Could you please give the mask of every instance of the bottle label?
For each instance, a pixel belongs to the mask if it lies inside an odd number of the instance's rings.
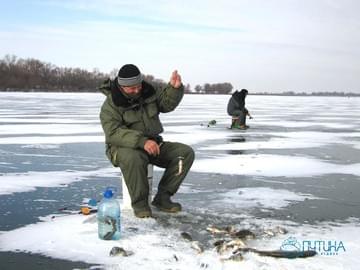
[[[102,239],[107,240],[115,240],[119,239],[120,233],[120,225],[119,218],[115,218],[110,216],[106,216],[102,218],[98,218],[99,233],[99,237]]]

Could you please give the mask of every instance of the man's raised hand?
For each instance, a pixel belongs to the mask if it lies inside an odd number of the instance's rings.
[[[175,88],[176,88],[176,89],[180,87],[182,83],[181,81],[181,77],[178,73],[176,69],[172,74],[170,80],[170,85]]]

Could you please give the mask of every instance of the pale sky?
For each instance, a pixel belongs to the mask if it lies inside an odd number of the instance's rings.
[[[14,0],[10,1],[0,0],[0,58],[10,53],[22,58],[34,58],[63,67],[78,67],[90,70],[96,68],[107,73],[128,63],[136,64],[144,74],[150,74],[167,81],[172,71],[177,68],[185,83],[189,83],[193,89],[196,84],[230,82],[237,89],[245,88],[255,92],[266,91],[271,92],[294,91],[340,91],[360,93],[360,0],[193,0],[151,0],[60,0],[38,1]]]

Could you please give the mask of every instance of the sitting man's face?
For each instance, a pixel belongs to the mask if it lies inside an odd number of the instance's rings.
[[[137,84],[139,85],[127,86],[121,86],[122,90],[129,96],[132,97],[136,97],[140,96],[140,95],[142,88],[142,84]]]

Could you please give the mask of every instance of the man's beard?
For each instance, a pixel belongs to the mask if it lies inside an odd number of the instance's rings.
[[[140,98],[141,94],[141,92],[140,92],[136,94],[126,94],[129,98],[133,99],[137,100],[136,99]]]
[[[139,99],[141,96],[142,91],[140,90],[138,93],[134,94],[126,93],[121,87],[120,90],[123,94],[126,97],[130,99],[135,100]]]

